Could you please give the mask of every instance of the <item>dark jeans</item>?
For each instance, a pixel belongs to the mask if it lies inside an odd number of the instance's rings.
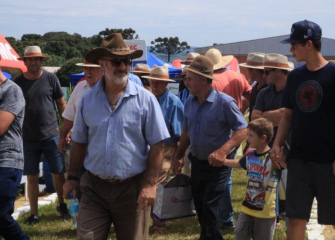
[[[190,153],[189,158],[192,164],[191,173],[192,178],[191,179],[192,193],[196,211],[197,213],[199,223],[201,227],[201,231],[200,240],[221,240],[223,239],[219,229],[219,201],[223,195],[226,190],[230,175],[232,169],[225,167],[214,167],[208,164],[208,160],[201,160],[197,159]]]
[[[21,228],[13,218],[11,215],[14,211],[14,204],[19,186],[21,181],[22,174],[22,170],[11,168],[0,167],[0,234],[4,239],[13,240],[23,240],[30,239],[22,230]]]

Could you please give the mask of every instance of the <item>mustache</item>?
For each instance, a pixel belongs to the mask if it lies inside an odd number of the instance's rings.
[[[128,74],[127,70],[115,70],[114,73],[114,75],[120,73]]]

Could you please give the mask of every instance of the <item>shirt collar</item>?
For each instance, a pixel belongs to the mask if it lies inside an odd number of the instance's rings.
[[[167,88],[166,90],[161,96],[157,98],[159,103],[165,102],[164,101],[167,97],[169,92]]]
[[[207,98],[206,99],[207,102],[211,102],[211,103],[215,101],[216,95],[218,94],[217,90],[216,90],[212,88],[211,89],[211,90]],[[192,97],[192,100],[197,101],[198,101],[198,98],[196,96],[192,95],[189,96]]]

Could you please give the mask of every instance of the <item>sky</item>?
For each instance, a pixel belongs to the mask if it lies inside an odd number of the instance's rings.
[[[167,1],[151,0],[123,0],[119,1],[107,0],[29,0],[0,0],[0,19],[1,23],[0,32],[4,37],[14,37],[21,40],[22,35],[31,33],[43,35],[48,32],[64,31],[70,34],[77,33],[84,37],[90,37],[107,28],[133,28],[141,39],[145,39],[147,44],[159,37],[178,37],[180,41],[185,41],[191,46],[198,47],[211,46],[215,43],[229,43],[283,35],[289,34],[293,23],[305,19],[318,23],[323,31],[323,37],[330,38],[335,38],[335,5],[334,0],[320,0],[316,1],[296,0],[233,0],[229,1],[219,0],[171,0]]]

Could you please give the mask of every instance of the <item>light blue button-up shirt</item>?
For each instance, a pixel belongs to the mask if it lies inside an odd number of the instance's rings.
[[[200,105],[196,96],[190,96],[186,101],[184,115],[185,115],[183,129],[188,132],[190,140],[190,148],[192,153],[196,158],[205,160],[213,152],[225,144],[230,138],[233,132],[247,127],[247,123],[240,111],[235,100],[228,95],[213,89],[212,89],[206,100]]]
[[[75,142],[88,144],[88,153],[84,161],[84,165],[87,170],[104,179],[125,179],[141,173],[146,170],[149,150],[149,146],[170,137],[163,118],[162,112],[155,96],[143,88],[128,80],[125,90],[117,104],[116,109],[112,111],[104,90],[105,81],[103,77],[92,89],[84,94],[80,102],[76,118],[74,130],[72,138]]]
[[[129,73],[129,78],[128,76],[129,80],[130,80],[139,85],[142,87],[143,87],[143,84],[140,78],[137,76],[131,73]]]
[[[166,90],[163,95],[157,98],[162,110],[163,116],[167,127],[171,137],[165,140],[164,139],[164,144],[174,143],[178,142],[181,135],[182,126],[183,122],[184,114],[184,107],[182,103],[178,97],[173,94],[167,89]]]

